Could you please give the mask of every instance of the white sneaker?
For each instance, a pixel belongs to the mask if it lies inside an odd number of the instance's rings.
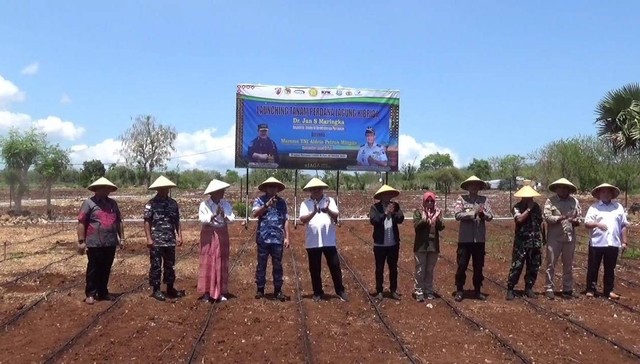
[[[221,296],[220,299],[221,302],[227,301],[227,298],[225,296]]]

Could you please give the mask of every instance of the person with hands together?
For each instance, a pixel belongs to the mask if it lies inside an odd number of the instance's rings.
[[[541,263],[542,233],[542,224],[543,222],[542,211],[539,205],[534,201],[534,197],[541,196],[531,187],[526,185],[514,194],[514,197],[520,197],[521,199],[513,208],[513,214],[515,222],[515,233],[513,247],[512,263],[507,280],[507,289],[506,300],[513,300],[515,297],[514,288],[517,284],[522,271],[526,262],[525,285],[525,296],[533,299],[537,298],[533,290]]]
[[[487,184],[476,176],[472,176],[461,183],[460,188],[469,191],[468,195],[459,196],[455,203],[454,212],[455,218],[459,223],[459,230],[457,254],[457,269],[455,277],[456,286],[455,301],[459,302],[463,300],[464,296],[463,290],[466,279],[466,271],[471,258],[473,261],[473,273],[474,297],[479,300],[486,300],[486,296],[481,291],[482,283],[484,279],[483,273],[484,259],[486,252],[486,228],[485,223],[493,220],[493,214],[487,197],[477,194],[481,190],[486,189]]]
[[[604,261],[603,287],[603,295],[610,299],[619,299],[620,295],[614,292],[615,268],[620,250],[625,251],[627,244],[627,238],[628,223],[624,209],[620,203],[613,201],[620,193],[618,187],[605,183],[593,189],[591,195],[599,201],[589,207],[585,217],[585,227],[591,230],[590,235],[588,256],[587,285],[586,293],[587,297],[595,297],[598,273],[601,262]]]
[[[440,232],[445,228],[442,216],[442,210],[436,207],[436,196],[432,191],[428,191],[423,194],[421,208],[414,211],[413,217],[413,221],[415,233],[414,243],[415,275],[415,284],[414,297],[419,302],[423,302],[425,297],[430,300],[435,299],[433,280],[434,276],[434,270],[438,259],[439,253]]]
[[[208,185],[204,193],[210,197],[201,202],[198,215],[201,226],[199,267],[197,287],[197,291],[203,295],[199,298],[204,302],[221,301],[226,301],[228,293],[229,257],[229,236],[227,224],[235,219],[230,202],[224,198],[225,191],[230,185],[214,178]]]
[[[117,246],[122,246],[124,239],[124,231],[121,214],[116,201],[110,198],[109,194],[117,190],[117,186],[102,176],[86,188],[95,194],[84,201],[79,211],[77,228],[78,246],[78,253],[87,255],[88,261],[86,270],[85,303],[92,304],[97,300],[114,300],[108,290],[108,284]]]
[[[562,257],[563,272],[562,279],[562,297],[566,299],[578,298],[578,294],[574,292],[573,265],[576,241],[575,227],[579,225],[582,213],[579,202],[572,194],[577,192],[577,187],[565,178],[560,178],[549,185],[548,190],[556,194],[546,200],[543,211],[543,216],[547,226],[547,242],[545,263],[546,269],[545,296],[552,301],[555,297],[554,286],[555,267],[560,257]]]
[[[385,184],[374,194],[374,198],[380,201],[371,206],[369,214],[369,219],[372,226],[373,224],[373,238],[374,244],[373,248],[375,263],[376,300],[383,300],[383,288],[384,268],[385,262],[388,264],[390,285],[389,288],[392,299],[400,300],[400,296],[397,291],[398,287],[398,264],[400,245],[400,237],[398,225],[404,221],[404,215],[398,203],[393,201],[401,192]]]
[[[302,202],[300,209],[300,222],[306,225],[305,244],[308,256],[309,266],[313,289],[313,301],[318,302],[324,298],[324,294],[321,275],[322,254],[324,254],[333,281],[335,292],[341,301],[347,301],[348,299],[342,279],[342,275],[339,258],[336,246],[336,223],[339,215],[339,211],[334,199],[324,194],[324,190],[329,186],[317,178],[312,178],[302,190],[310,193],[310,197]]]
[[[256,234],[257,252],[257,261],[255,279],[257,289],[255,298],[260,299],[264,297],[266,281],[266,271],[269,255],[271,257],[274,292],[274,299],[285,302],[288,298],[282,291],[283,283],[283,268],[282,263],[284,248],[288,248],[290,244],[289,218],[286,201],[277,194],[285,189],[285,185],[274,177],[270,177],[258,186],[263,195],[255,199],[252,209],[253,218],[258,218],[258,222]]]
[[[183,242],[178,203],[169,196],[170,189],[177,186],[164,176],[160,176],[149,186],[149,190],[156,190],[156,195],[145,205],[143,215],[146,240],[150,255],[149,283],[153,290],[151,296],[160,301],[165,301],[166,297],[173,298],[185,297],[185,291],[174,288],[175,276],[175,258],[176,245],[181,246]],[[163,282],[167,285],[166,295],[159,289],[163,266],[164,270]]]

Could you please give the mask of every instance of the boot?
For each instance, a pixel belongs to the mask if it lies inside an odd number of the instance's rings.
[[[167,285],[167,294],[166,296],[170,298],[180,298],[185,296],[185,291],[183,290],[179,290],[175,289],[173,285]]]
[[[165,301],[166,299],[165,295],[162,292],[159,288],[154,288],[154,290],[151,296],[152,297],[159,301]]]
[[[456,292],[454,299],[457,302],[461,302],[463,300],[464,296],[464,294],[462,290],[460,290]]]
[[[512,289],[508,289],[506,295],[506,300],[510,301],[514,299],[515,297],[514,291]]]
[[[535,293],[532,289],[533,288],[527,288],[529,289],[525,289],[525,296],[528,298],[533,299],[537,299],[537,297]]]

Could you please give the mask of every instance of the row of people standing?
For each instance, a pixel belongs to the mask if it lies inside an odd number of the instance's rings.
[[[514,195],[523,199],[512,208],[516,225],[512,264],[508,278],[507,299],[514,299],[514,288],[526,263],[525,296],[536,297],[532,290],[541,262],[544,220],[548,226],[547,239],[546,296],[554,299],[554,268],[561,255],[563,262],[563,297],[574,298],[572,270],[576,236],[575,229],[581,222],[580,203],[570,194],[576,192],[576,187],[564,178],[549,185],[549,190],[556,194],[547,200],[543,211],[532,199],[540,195],[527,185]],[[116,202],[107,196],[118,188],[105,178],[101,178],[88,187],[95,195],[82,203],[78,219],[78,249],[88,256],[86,276],[85,302],[91,304],[98,300],[113,300],[107,288],[116,247],[124,247],[124,231],[121,214]],[[144,207],[145,235],[150,258],[149,283],[152,288],[152,297],[161,301],[185,296],[185,292],[175,288],[175,248],[183,243],[178,203],[169,196],[169,190],[177,185],[161,175],[149,188],[158,192]],[[210,197],[201,202],[198,215],[201,223],[199,268],[197,289],[204,301],[226,300],[228,293],[229,232],[226,225],[235,219],[231,205],[223,196],[229,184],[213,179],[203,193]],[[306,225],[305,241],[313,290],[313,301],[325,298],[321,278],[321,259],[324,254],[332,278],[336,294],[343,302],[348,299],[344,285],[336,245],[336,224],[339,213],[335,200],[324,193],[328,186],[315,177],[302,189],[311,195],[300,205],[300,222]],[[257,299],[265,297],[267,261],[271,257],[275,299],[284,301],[282,260],[285,249],[290,246],[289,217],[286,201],[278,195],[286,186],[272,176],[257,187],[263,194],[254,201],[251,214],[259,220],[256,233],[257,259],[255,278]],[[613,275],[618,249],[626,247],[627,220],[621,205],[612,201],[620,192],[615,186],[603,184],[591,192],[599,201],[588,210],[584,225],[591,229],[587,282],[587,295],[594,296],[600,262],[605,260],[604,295],[614,299],[620,296],[613,291]],[[482,301],[487,298],[482,292],[484,257],[486,253],[486,223],[494,218],[487,198],[478,194],[487,184],[473,175],[460,185],[470,193],[457,199],[454,210],[455,217],[460,225],[458,239],[455,301],[463,300],[468,263],[473,260],[473,276],[474,296]],[[373,195],[378,202],[371,206],[369,217],[373,228],[376,292],[376,299],[383,299],[383,277],[385,262],[389,268],[391,298],[400,299],[397,282],[400,236],[398,225],[404,221],[404,215],[398,203],[392,200],[401,193],[385,184]],[[432,191],[423,195],[421,207],[414,211],[415,298],[419,301],[435,298],[433,279],[435,266],[438,261],[440,233],[444,228],[442,212],[436,205],[436,196]],[[167,287],[166,294],[160,290],[161,277]]]
[[[547,199],[543,209],[533,199],[541,195],[529,186],[525,186],[513,195],[522,199],[512,208],[515,225],[512,260],[507,280],[507,301],[515,298],[515,288],[524,267],[526,266],[524,295],[531,299],[537,297],[533,290],[542,261],[542,249],[546,242],[545,295],[548,299],[555,299],[555,267],[562,257],[563,270],[561,296],[568,299],[579,297],[574,289],[573,266],[577,235],[574,229],[582,223],[589,231],[588,267],[585,293],[587,297],[595,297],[599,267],[604,260],[603,296],[616,300],[621,296],[614,292],[614,272],[619,251],[626,248],[628,223],[622,205],[612,200],[618,197],[620,190],[616,187],[605,183],[594,188],[591,193],[597,202],[592,204],[583,219],[579,202],[573,195],[578,189],[564,177],[547,186],[554,195]],[[468,265],[472,260],[473,274],[473,296],[480,300],[488,299],[481,289],[484,278],[483,271],[487,239],[486,222],[493,220],[493,213],[487,197],[477,193],[487,187],[486,183],[473,175],[461,183],[461,189],[470,192],[457,198],[454,209],[454,215],[459,224],[457,251],[457,269],[455,275],[455,301],[460,302],[465,298],[464,289]],[[404,215],[398,203],[391,200],[399,195],[399,191],[385,185],[373,196],[380,201],[371,207],[369,215],[373,229],[376,287],[376,297],[382,300],[384,266],[386,261],[389,269],[389,290],[392,298],[399,299],[398,284],[399,230],[397,225],[403,223]],[[441,210],[436,207],[436,195],[429,191],[422,196],[422,206],[413,213],[414,234],[415,283],[413,296],[419,301],[435,298],[433,276],[439,253],[440,233],[444,228]]]

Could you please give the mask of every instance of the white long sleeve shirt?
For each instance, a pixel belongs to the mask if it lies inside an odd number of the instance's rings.
[[[235,218],[231,204],[226,199],[222,199],[217,203],[213,202],[210,198],[201,202],[199,210],[199,221],[204,225],[215,227],[223,227],[228,223],[233,221]],[[218,211],[220,205],[222,210],[220,214]]]
[[[629,225],[622,205],[616,202],[610,202],[608,205],[600,201],[591,206],[588,210],[585,219],[585,223],[604,223],[607,227],[606,231],[596,227],[591,229],[590,240],[591,247],[621,247],[622,233],[622,229]]]

